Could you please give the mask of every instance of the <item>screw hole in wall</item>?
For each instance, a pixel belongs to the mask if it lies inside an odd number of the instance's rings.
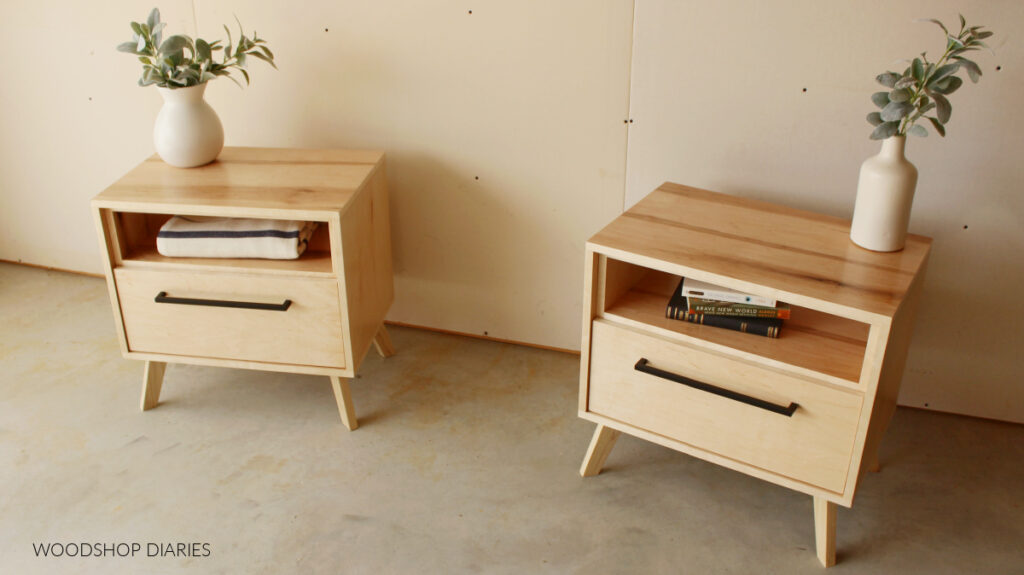
[[[966,229],[964,230],[968,229],[968,225],[963,225],[963,229]]]
[[[472,10],[468,10],[468,14],[471,14],[469,15],[473,14],[473,11]]]
[[[802,92],[806,93],[809,90],[806,88],[802,88]]]
[[[995,69],[997,70],[995,71],[999,71],[1001,70],[1001,66],[997,65]]]
[[[329,32],[329,28],[325,28],[324,30],[325,32]]]

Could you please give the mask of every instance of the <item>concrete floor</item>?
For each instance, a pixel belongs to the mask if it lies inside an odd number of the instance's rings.
[[[410,329],[391,328],[398,354],[385,361],[372,353],[352,387],[361,429],[349,433],[341,425],[327,378],[179,365],[169,367],[159,408],[143,414],[138,409],[142,364],[120,358],[104,281],[0,263],[0,573],[822,573],[813,551],[811,498],[627,436],[620,439],[602,475],[584,480],[577,472],[594,426],[576,418],[577,356]],[[882,452],[883,471],[864,479],[854,508],[838,512],[838,562],[832,573],[1024,573],[1024,427],[902,408],[896,414]],[[32,543],[142,543],[135,558],[36,558]],[[209,557],[147,557],[148,543],[208,543]]]

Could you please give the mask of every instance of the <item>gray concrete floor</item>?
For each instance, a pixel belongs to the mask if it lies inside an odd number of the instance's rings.
[[[327,378],[181,365],[169,367],[159,408],[142,414],[138,409],[142,364],[120,358],[104,281],[0,263],[0,573],[822,573],[813,550],[811,498],[628,436],[620,439],[601,476],[582,480],[577,471],[594,426],[576,418],[577,356],[409,329],[391,328],[398,354],[386,360],[370,355],[352,389],[361,428],[350,433],[341,426]],[[1024,573],[1024,469],[1024,427],[902,408],[897,412],[882,450],[883,471],[863,480],[855,506],[838,512],[838,564],[831,573]],[[142,543],[135,558],[37,558],[32,543]],[[209,557],[147,557],[148,543],[208,543]]]

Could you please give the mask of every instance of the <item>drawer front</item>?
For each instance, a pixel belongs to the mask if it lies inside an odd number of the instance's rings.
[[[730,459],[838,493],[844,491],[863,400],[861,394],[831,388],[741,360],[664,339],[598,320],[593,325],[587,410]],[[796,402],[798,408],[789,416],[743,402],[743,397],[726,397],[667,379],[668,374],[654,375],[635,369],[643,357],[649,367],[700,382],[746,397],[784,407]]]
[[[267,276],[209,272],[185,272],[116,268],[114,274],[129,351],[314,366],[344,368],[345,359],[337,282],[329,278]],[[248,303],[279,305],[286,300],[292,301],[285,311],[226,306]],[[214,305],[185,304],[182,300],[212,300]],[[157,303],[156,296],[162,293],[173,303]]]

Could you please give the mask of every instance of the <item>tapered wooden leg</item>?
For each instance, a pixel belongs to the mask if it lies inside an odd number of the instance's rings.
[[[332,386],[342,421],[349,430],[353,430],[357,429],[358,425],[352,401],[348,379],[334,376],[330,376]]]
[[[395,353],[390,337],[383,323],[382,323],[373,341],[377,351],[382,357],[389,357]]]
[[[817,555],[823,566],[828,567],[835,565],[836,535],[836,504],[822,498],[814,497],[813,501]]]
[[[868,459],[867,468],[869,472],[880,472],[879,450],[876,450],[872,453],[865,454]]]
[[[145,411],[154,407],[158,404],[161,391],[162,383],[166,367],[166,362],[146,361],[144,369],[143,388],[141,399],[141,410]]]
[[[621,432],[607,427],[603,425],[598,425],[596,429],[580,470],[581,475],[585,477],[598,475]]]

